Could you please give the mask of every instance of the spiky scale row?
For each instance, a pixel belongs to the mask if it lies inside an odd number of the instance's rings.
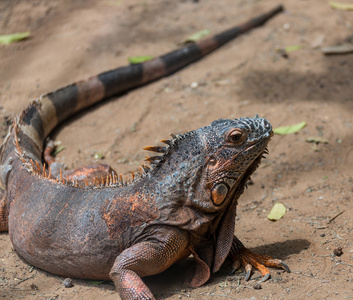
[[[14,140],[15,150],[17,157],[21,160],[27,171],[37,176],[47,179],[52,179],[61,184],[78,188],[82,188],[83,187],[97,189],[97,188],[112,187],[121,187],[136,181],[148,173],[152,169],[146,165],[140,165],[140,171],[136,173],[131,172],[131,179],[126,176],[123,179],[123,175],[115,175],[107,174],[106,177],[94,178],[92,179],[93,183],[91,185],[86,178],[83,181],[83,185],[79,184],[77,180],[70,180],[64,177],[62,169],[59,170],[59,178],[53,179],[51,173],[52,173],[50,165],[46,170],[46,164],[44,163],[42,167],[40,165],[38,161],[30,158],[26,158],[25,154],[20,146],[18,134],[20,130],[20,128],[18,124],[19,120],[15,120],[13,127],[14,129]],[[155,157],[154,160],[158,160]]]
[[[163,138],[160,142],[164,143],[170,146],[171,144],[172,146],[172,141],[170,140],[164,139]]]
[[[143,148],[143,150],[155,152],[160,153],[166,153],[167,151],[167,147],[155,146],[147,146]]]
[[[161,161],[162,157],[163,156],[146,156],[144,160],[145,161],[149,162],[151,164],[155,164]]]

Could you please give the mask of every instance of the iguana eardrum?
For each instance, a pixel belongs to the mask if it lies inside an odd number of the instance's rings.
[[[132,175],[131,183],[122,179],[110,168],[102,165],[79,169],[68,174],[52,175],[53,160],[49,154],[52,144],[43,152],[48,168],[42,160],[44,142],[49,133],[61,122],[79,111],[104,99],[173,73],[217,48],[242,33],[263,23],[283,9],[278,7],[273,10],[244,24],[213,37],[172,52],[150,61],[116,69],[68,86],[42,96],[29,105],[14,121],[0,149],[0,231],[8,231],[16,252],[30,264],[54,274],[67,277],[112,280],[123,299],[154,299],[152,294],[140,277],[160,273],[176,262],[192,254],[196,260],[188,284],[193,287],[202,286],[209,278],[211,273],[217,272],[227,257],[231,259],[235,268],[243,267],[247,270],[246,281],[250,277],[252,266],[260,271],[264,281],[270,277],[268,267],[278,267],[290,271],[284,262],[267,256],[256,255],[244,247],[234,235],[235,220],[237,200],[243,192],[246,182],[258,166],[272,135],[272,127],[268,121],[259,117],[230,120],[222,119],[213,122],[208,126],[162,141],[166,147],[145,147],[146,150],[160,152],[160,156],[146,157],[151,167],[141,166],[141,171]]]

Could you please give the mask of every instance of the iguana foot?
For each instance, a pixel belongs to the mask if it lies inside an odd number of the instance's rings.
[[[240,268],[244,268],[246,272],[245,281],[249,280],[251,276],[253,268],[257,269],[263,277],[259,282],[263,282],[267,280],[271,277],[270,272],[267,267],[274,267],[281,268],[290,274],[290,270],[287,264],[286,264],[281,260],[277,259],[273,259],[272,256],[255,254],[244,246],[236,237],[234,237],[232,246],[230,256],[233,262],[233,266],[232,273],[233,273]]]

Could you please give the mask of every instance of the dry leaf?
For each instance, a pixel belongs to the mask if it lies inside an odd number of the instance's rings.
[[[275,203],[275,204],[268,215],[267,218],[272,221],[276,221],[282,218],[286,212],[286,207],[281,203]]]
[[[325,54],[327,55],[332,54],[343,54],[352,53],[353,51],[353,44],[349,43],[344,44],[335,46],[325,47],[321,48],[321,51]]]

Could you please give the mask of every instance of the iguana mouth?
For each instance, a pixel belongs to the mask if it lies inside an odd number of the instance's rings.
[[[268,151],[266,147],[255,159],[240,178],[235,176],[231,176],[234,174],[229,174],[223,177],[217,182],[213,186],[211,193],[211,198],[213,202],[217,207],[223,204],[227,198],[231,197],[231,195],[236,195],[237,199],[242,193],[247,182],[260,164],[262,159]],[[251,148],[257,144],[255,144],[245,149],[247,150]]]
[[[233,177],[229,176],[224,177],[217,183],[213,187],[211,191],[211,198],[215,206],[219,206],[223,204],[227,198],[231,197],[235,198],[235,202],[243,192],[247,182],[250,178],[250,177],[258,167],[260,163],[264,153],[267,153],[267,148],[265,148],[256,158],[248,168],[244,174],[240,179],[239,183],[237,185],[237,179]]]
[[[247,169],[243,176],[239,185],[240,186],[245,186],[247,181],[249,180],[251,176],[256,170],[261,163],[261,159],[264,158],[264,154],[268,154],[268,151],[267,146],[256,158],[252,163]]]
[[[250,177],[255,171],[261,163],[261,159],[266,157],[263,155],[268,154],[268,150],[267,146],[266,146],[263,151],[262,150],[259,154],[246,170],[243,175],[241,180],[240,185],[245,185],[245,184],[250,178]],[[241,152],[242,154],[244,151],[248,151],[257,146],[258,146],[265,141],[267,145],[273,135],[273,131],[271,131],[271,133],[269,137],[266,141],[264,140],[263,140],[253,143],[248,147]]]

